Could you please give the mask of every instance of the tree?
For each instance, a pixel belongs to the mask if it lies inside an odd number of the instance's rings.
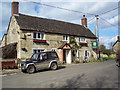
[[[70,40],[69,44],[72,45],[72,50],[77,50],[82,47],[80,46],[82,45],[78,45],[75,38],[76,37],[70,36]]]
[[[73,52],[75,56],[74,59],[77,59],[76,53],[77,49],[78,51],[80,47],[81,49],[81,45],[78,45],[76,40],[74,36],[70,36],[70,40],[69,44],[72,46],[72,52]]]
[[[109,57],[112,53],[113,55],[113,51],[110,49],[107,49],[102,53],[105,54]]]
[[[105,49],[106,51],[106,46],[102,44],[101,46],[100,44],[100,52],[104,53]]]

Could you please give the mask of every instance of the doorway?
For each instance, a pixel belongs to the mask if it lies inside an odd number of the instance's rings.
[[[63,49],[63,61],[68,64],[72,63],[71,62],[71,50],[69,50],[65,49],[64,51]]]

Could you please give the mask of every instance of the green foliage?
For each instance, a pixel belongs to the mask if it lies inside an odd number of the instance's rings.
[[[104,56],[103,61],[108,60],[116,60],[116,57],[105,57]]]
[[[103,53],[106,49],[105,45],[100,45],[100,52],[102,52]]]
[[[109,57],[112,53],[113,55],[113,51],[109,49],[107,49],[102,53],[105,54]]]
[[[80,46],[82,45],[78,45],[74,36],[70,36],[70,43],[68,44],[72,45],[72,50],[77,50],[82,47]]]
[[[107,55],[109,57],[112,53],[113,55],[113,51],[110,49],[106,49],[105,45],[100,45],[100,52],[102,52],[102,53]]]

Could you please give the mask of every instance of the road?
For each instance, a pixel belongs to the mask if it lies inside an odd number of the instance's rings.
[[[77,64],[73,65],[73,64],[65,66],[66,67],[60,67],[58,70],[54,71],[48,70],[44,70],[37,72],[33,74],[19,73],[14,75],[10,75],[2,77],[2,88],[118,88],[118,67],[116,65],[114,60],[110,60],[112,61],[107,61],[96,63]]]

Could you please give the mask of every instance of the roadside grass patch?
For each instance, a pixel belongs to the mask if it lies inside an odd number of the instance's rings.
[[[116,60],[116,57],[105,57],[104,56],[103,61],[108,60]]]

